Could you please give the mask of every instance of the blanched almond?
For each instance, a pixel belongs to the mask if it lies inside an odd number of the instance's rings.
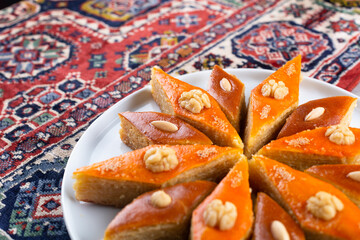
[[[282,222],[275,220],[271,223],[271,233],[272,235],[275,240],[290,240],[290,237],[288,232],[286,228]]]
[[[352,179],[353,180],[360,182],[360,171],[355,171],[348,173],[347,176],[348,177]]]
[[[220,87],[225,91],[230,92],[232,88],[231,84],[228,79],[224,78],[222,78],[222,80],[220,82]]]
[[[305,121],[309,121],[320,117],[321,116],[322,116],[325,111],[325,108],[321,107],[319,107],[312,109],[305,117]]]
[[[159,191],[154,192],[151,196],[150,200],[152,205],[158,208],[162,208],[166,207],[170,205],[172,200],[170,196],[165,192],[163,190],[159,190]]]
[[[158,120],[160,121],[152,121],[151,123],[152,125],[160,130],[170,132],[174,132],[178,131],[178,127],[174,124],[170,122],[166,121]]]

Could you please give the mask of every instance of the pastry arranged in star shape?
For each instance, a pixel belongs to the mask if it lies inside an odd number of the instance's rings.
[[[216,65],[209,78],[209,87],[207,91],[174,78],[157,67],[152,68],[151,93],[162,112],[119,112],[121,122],[120,137],[124,143],[134,150],[107,160],[77,169],[73,174],[76,200],[123,208],[108,226],[103,239],[157,239],[161,238],[188,239],[259,239],[356,239],[360,232],[359,194],[356,187],[360,180],[360,129],[348,127],[357,98],[341,96],[314,100],[297,107],[301,77],[301,57],[297,56],[268,77],[251,91],[245,125],[241,123],[244,116],[244,85],[233,75]],[[239,134],[244,133],[244,147]],[[255,216],[252,208],[255,203]]]

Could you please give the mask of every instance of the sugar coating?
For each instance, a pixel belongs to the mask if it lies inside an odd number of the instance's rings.
[[[310,143],[311,141],[311,140],[305,137],[300,137],[298,138],[289,140],[285,140],[285,144],[286,142],[289,146],[296,147],[301,147]]]

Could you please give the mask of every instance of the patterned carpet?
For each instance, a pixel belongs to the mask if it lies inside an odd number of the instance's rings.
[[[149,0],[105,0],[51,1],[39,0],[35,1],[22,1],[0,11],[0,239],[69,239],[63,218],[60,199],[62,177],[67,161],[74,146],[82,134],[95,119],[112,105],[131,93],[141,88],[149,82],[151,67],[156,64],[173,75],[184,74],[211,68],[216,64],[226,68],[256,68],[275,69],[300,53],[303,58],[303,74],[336,85],[349,91],[356,90],[360,81],[360,23],[359,7],[339,7],[329,1],[319,0],[262,0],[258,1],[244,0],[207,0],[191,1],[175,0],[171,1]]]

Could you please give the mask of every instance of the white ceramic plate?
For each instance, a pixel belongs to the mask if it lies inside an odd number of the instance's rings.
[[[131,150],[120,140],[118,132],[120,127],[120,122],[117,113],[127,111],[161,111],[151,97],[150,86],[147,86],[142,89],[130,95],[117,103],[101,115],[86,131],[79,140],[71,154],[67,164],[63,180],[62,189],[62,205],[67,229],[72,239],[81,240],[102,239],[105,229],[114,216],[118,213],[119,209],[80,202],[76,201],[74,194],[72,174],[77,168],[95,163],[122,154]],[[344,90],[326,83],[310,78],[305,77],[300,85],[299,104],[315,99],[333,96],[345,95],[354,97],[358,97]],[[273,72],[269,70],[249,69],[227,69],[228,72],[237,76],[246,85],[246,99],[248,99],[251,90]],[[210,71],[203,71],[181,76],[179,79],[207,90]],[[354,112],[351,126],[360,128],[360,108],[358,105]]]

